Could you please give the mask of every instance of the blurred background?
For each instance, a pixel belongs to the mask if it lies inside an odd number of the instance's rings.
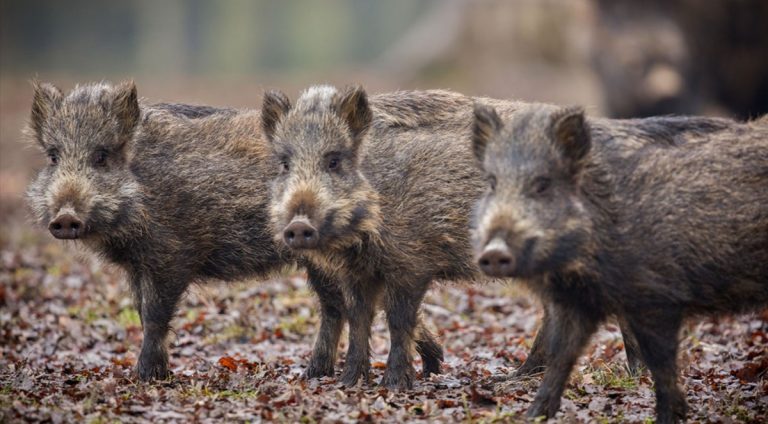
[[[20,132],[29,113],[31,77],[53,82],[65,90],[82,81],[135,79],[140,95],[154,101],[171,101],[256,108],[264,88],[280,88],[294,96],[303,88],[315,83],[362,84],[372,92],[406,89],[448,88],[469,94],[586,106],[592,114],[627,117],[677,113],[719,115],[747,119],[768,111],[768,0],[645,0],[344,0],[306,1],[232,0],[219,2],[199,0],[125,1],[73,0],[0,0],[0,217],[19,215],[23,190],[42,158],[33,147],[23,143]]]
[[[748,119],[768,112],[768,0],[108,0],[0,0],[0,417],[53,422],[161,421],[228,420],[271,419],[273,406],[276,420],[295,421],[305,413],[346,417],[351,407],[357,413],[394,405],[374,391],[356,403],[338,400],[335,384],[325,392],[285,384],[303,368],[320,319],[301,273],[258,284],[194,286],[177,314],[171,360],[183,384],[142,388],[127,379],[142,337],[139,314],[133,309],[121,271],[74,250],[78,243],[63,243],[29,221],[22,194],[36,170],[44,166],[44,155],[21,136],[30,112],[32,78],[52,82],[64,90],[88,81],[135,79],[140,96],[156,102],[178,102],[249,108],[259,107],[264,89],[280,88],[293,98],[312,83],[361,84],[373,93],[401,89],[451,89],[471,95],[585,106],[591,115],[630,117],[665,114],[703,114]],[[461,383],[512,365],[526,356],[541,310],[514,285],[490,284],[439,288],[428,293],[424,308],[427,325],[435,324],[446,349],[446,378],[437,392],[451,402],[431,409],[448,421],[509,421],[532,399],[517,388],[504,406],[463,388]],[[681,349],[683,376],[697,421],[766,422],[766,312],[760,317],[706,320],[687,330]],[[619,329],[609,325],[580,362],[579,382],[563,400],[587,422],[641,422],[653,409],[651,380],[627,378]],[[424,414],[437,386],[422,385],[422,392],[402,394],[395,407],[405,414]],[[385,321],[377,318],[372,343],[375,373],[381,374],[389,344]],[[233,354],[240,365],[237,374],[218,365]],[[372,419],[367,413],[354,419]]]

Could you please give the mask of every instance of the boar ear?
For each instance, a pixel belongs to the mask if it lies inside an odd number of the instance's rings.
[[[351,132],[355,149],[359,145],[370,125],[372,120],[372,112],[369,106],[365,90],[360,86],[353,87],[347,87],[343,92],[336,95],[333,102],[334,108],[336,112],[344,121],[348,126]]]
[[[583,107],[567,107],[561,109],[554,114],[552,118],[551,134],[555,143],[563,153],[565,157],[571,161],[574,165],[578,165],[590,150],[591,144],[589,131],[585,120]]]
[[[472,146],[474,154],[479,163],[483,164],[486,147],[491,138],[499,133],[503,126],[501,119],[494,108],[483,104],[476,103],[474,106],[474,120],[472,128]]]
[[[34,92],[31,113],[31,118],[30,127],[38,141],[42,143],[42,132],[45,121],[50,118],[52,114],[61,104],[64,96],[60,89],[49,83],[43,83],[33,79],[32,84]]]
[[[132,136],[134,130],[140,119],[140,110],[137,93],[136,84],[132,81],[126,81],[115,86],[111,109],[113,114],[117,119],[119,126],[120,135],[124,140]]]
[[[277,90],[270,90],[264,93],[262,105],[261,116],[262,129],[267,139],[271,141],[277,125],[284,116],[286,114],[290,111],[291,107],[290,101],[285,94]]]

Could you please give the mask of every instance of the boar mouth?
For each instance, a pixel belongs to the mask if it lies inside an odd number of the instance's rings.
[[[554,247],[548,255],[541,260],[537,261],[533,259],[533,254],[529,259],[528,268],[531,274],[539,274],[560,271],[581,254],[584,244],[587,242],[588,236],[584,231],[573,231],[563,235],[557,239]]]
[[[519,247],[513,248],[504,240],[500,238],[493,239],[486,247],[478,262],[482,271],[491,277],[532,278],[539,274],[552,270],[551,266],[559,262],[560,252],[555,252],[542,259],[537,258],[537,246],[539,242],[539,237],[529,237]]]

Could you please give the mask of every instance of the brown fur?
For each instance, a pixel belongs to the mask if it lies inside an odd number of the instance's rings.
[[[474,280],[479,277],[470,252],[467,211],[481,192],[483,178],[471,164],[468,140],[474,99],[447,91],[405,92],[378,95],[371,98],[369,111],[360,88],[337,90],[330,87],[313,87],[305,92],[293,107],[283,108],[287,101],[282,94],[266,94],[264,109],[279,110],[283,115],[264,123],[273,147],[275,162],[281,164],[282,174],[274,181],[271,219],[275,240],[284,240],[283,229],[296,220],[309,223],[320,235],[319,247],[299,252],[312,263],[345,284],[342,288],[351,314],[358,317],[350,331],[350,348],[342,380],[347,386],[368,375],[368,340],[371,320],[377,303],[381,303],[387,315],[392,338],[392,346],[383,385],[400,388],[411,386],[413,377],[410,354],[419,303],[433,280]],[[372,116],[366,140],[360,145],[350,128],[364,124]],[[497,105],[510,115],[522,107],[522,103],[482,99]],[[523,372],[531,372],[545,363],[542,356],[536,355]],[[338,114],[339,104],[356,104],[357,109]]]
[[[285,252],[278,251],[267,228],[267,182],[278,170],[266,159],[271,156],[262,134],[260,112],[178,104],[149,105],[138,100],[134,84],[90,84],[77,87],[65,95],[53,85],[36,83],[28,135],[52,158],[28,189],[28,201],[37,221],[44,226],[63,213],[77,217],[86,226],[79,240],[91,250],[126,270],[144,329],[144,340],[136,369],[142,379],[163,378],[169,374],[165,340],[178,302],[189,284],[214,279],[231,281],[249,277],[261,277],[295,261]],[[320,271],[309,266],[309,283],[318,295],[321,306],[321,328],[305,375],[312,377],[332,374],[340,331],[347,317],[338,283],[330,283]],[[425,364],[439,368],[443,350],[422,325],[417,344]],[[95,164],[94,157],[102,152],[107,157],[103,166]]]
[[[498,181],[477,206],[476,250],[481,259],[505,257],[506,262],[496,261],[495,274],[518,278],[542,299],[551,317],[548,343],[549,367],[528,415],[555,415],[571,368],[599,323],[611,314],[619,316],[635,336],[644,361],[652,373],[656,385],[658,422],[671,422],[686,417],[685,397],[676,384],[677,337],[681,320],[692,315],[743,311],[768,305],[768,128],[709,118],[659,118],[630,121],[585,120],[581,110],[536,107],[517,115],[490,138],[474,139],[483,154],[479,162],[486,173]],[[655,133],[658,141],[633,150],[617,149],[616,145],[643,145],[636,142]],[[484,125],[495,112],[480,105],[477,125]]]
[[[48,84],[36,84],[30,127],[32,137],[53,159],[29,187],[28,200],[37,220],[45,225],[58,215],[65,212],[81,220],[86,228],[79,239],[86,247],[126,270],[144,329],[144,340],[136,369],[142,379],[163,378],[169,374],[165,341],[179,299],[190,283],[212,279],[231,280],[264,275],[292,261],[280,255],[265,230],[267,188],[264,181],[270,177],[273,167],[263,165],[267,152],[261,140],[258,111],[223,113],[186,106],[140,107],[133,83],[119,85],[93,84],[77,87],[65,96]],[[105,164],[99,165],[93,158],[102,151],[106,156]],[[186,112],[192,113],[200,119],[186,119]]]

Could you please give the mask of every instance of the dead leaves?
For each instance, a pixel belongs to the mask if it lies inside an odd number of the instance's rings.
[[[372,340],[371,384],[344,390],[337,380],[344,355],[340,352],[335,376],[312,380],[301,379],[319,323],[314,297],[306,289],[303,275],[265,282],[196,287],[183,303],[174,324],[176,331],[169,347],[173,378],[150,384],[137,382],[133,372],[142,337],[141,327],[120,272],[91,261],[76,258],[69,246],[33,236],[21,243],[0,246],[0,421],[159,421],[163,422],[268,420],[298,422],[348,422],[465,421],[502,422],[519,420],[532,401],[541,378],[509,379],[510,375],[527,357],[539,320],[538,308],[511,286],[483,285],[470,288],[449,285],[436,287],[428,296],[423,312],[427,322],[434,323],[447,354],[443,374],[418,380],[412,391],[391,392],[376,385],[385,371],[388,342],[385,321],[376,319]],[[756,315],[703,321],[690,327],[681,344],[682,383],[687,390],[693,421],[721,421],[764,422],[768,417],[768,336],[768,311]],[[644,421],[653,415],[653,386],[648,374],[633,378],[626,373],[624,347],[617,327],[608,324],[594,339],[579,363],[564,396],[561,421]],[[420,372],[421,361],[416,354],[415,365]],[[347,347],[343,336],[339,352]]]

